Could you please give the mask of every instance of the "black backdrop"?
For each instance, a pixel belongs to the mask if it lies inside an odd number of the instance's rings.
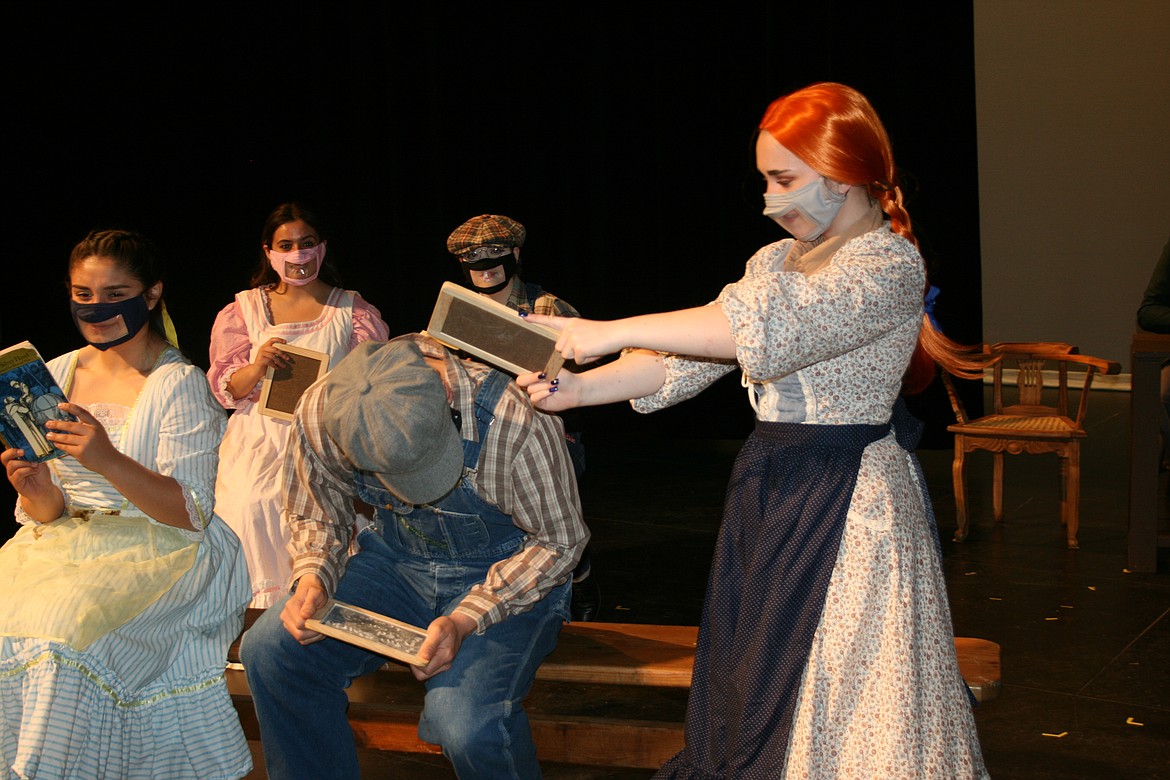
[[[482,212],[505,213],[528,226],[524,274],[594,318],[608,318],[702,304],[739,275],[753,250],[784,235],[764,216],[752,151],[754,129],[768,101],[819,79],[846,82],[869,96],[888,127],[908,188],[908,206],[941,297],[938,314],[949,335],[974,343],[981,335],[972,11],[944,3],[857,5],[828,0],[819,3],[731,2],[684,8],[675,2],[556,4],[392,4],[233,3],[167,4],[154,11],[122,10],[120,4],[27,7],[6,44],[5,225],[7,260],[0,324],[0,345],[30,338],[47,357],[80,345],[68,315],[63,272],[70,247],[93,227],[132,227],[155,237],[168,257],[166,296],[187,355],[205,368],[210,324],[254,269],[262,219],[281,200],[302,199],[325,216],[344,283],[378,306],[394,334],[425,328],[440,283],[458,275],[444,239],[464,219]],[[690,435],[740,438],[751,429],[750,410],[734,377],[688,403],[652,416],[635,415],[626,405],[587,410],[587,435],[619,437]],[[914,408],[931,423],[927,443],[941,446],[947,402],[936,386]]]

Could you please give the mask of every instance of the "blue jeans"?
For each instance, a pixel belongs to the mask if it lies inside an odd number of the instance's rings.
[[[523,701],[529,692],[537,667],[554,648],[562,623],[567,620],[570,583],[565,583],[532,608],[465,639],[450,669],[426,681],[425,707],[419,725],[419,738],[440,745],[461,780],[473,778],[527,780],[542,777]],[[259,720],[269,778],[359,778],[355,743],[346,718],[347,698],[344,690],[353,678],[376,671],[387,659],[331,637],[303,647],[288,634],[279,620],[286,598],[267,610],[242,639],[241,654]],[[490,565],[507,554],[446,560],[423,557],[369,529],[360,536],[361,551],[350,560],[334,598],[423,627],[439,616],[453,610],[470,587],[483,580]]]

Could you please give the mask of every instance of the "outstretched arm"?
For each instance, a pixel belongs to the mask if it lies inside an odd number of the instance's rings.
[[[736,346],[732,337],[730,325],[720,306],[709,305],[689,309],[604,321],[528,315],[527,319],[532,322],[553,327],[561,331],[556,347],[565,358],[585,363],[626,348],[638,348],[698,357],[721,358],[736,358]]]
[[[642,397],[653,393],[659,389],[666,379],[661,354],[644,350],[634,350],[623,354],[617,361],[581,373],[561,372],[556,380],[549,381],[540,373],[523,374],[517,377],[518,384],[527,391],[534,405],[545,411],[556,412],[582,406],[595,406]]]

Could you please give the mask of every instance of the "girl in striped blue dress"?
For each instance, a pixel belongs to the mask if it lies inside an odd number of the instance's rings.
[[[23,527],[0,551],[0,687],[0,761],[8,775],[24,778],[239,778],[251,771],[250,753],[226,688],[224,667],[228,647],[240,630],[251,589],[238,539],[212,512],[218,446],[227,423],[202,374],[178,351],[163,302],[154,246],[141,235],[124,231],[93,232],[73,249],[68,270],[74,319],[88,346],[49,361],[50,370],[71,401],[61,406],[77,420],[47,422],[49,440],[67,455],[44,464],[25,460],[23,451],[9,448],[0,455],[8,478],[18,492],[16,517]]]

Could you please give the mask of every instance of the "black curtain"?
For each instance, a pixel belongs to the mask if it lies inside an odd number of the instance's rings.
[[[820,79],[847,82],[869,96],[887,126],[906,182],[908,206],[940,296],[937,313],[948,335],[971,343],[981,338],[972,9],[945,4],[856,4],[832,0],[800,7],[772,2],[702,4],[689,10],[667,2],[596,4],[430,4],[202,3],[149,11],[108,4],[27,7],[6,46],[6,285],[0,320],[0,344],[29,339],[48,357],[78,346],[63,285],[68,249],[91,228],[131,227],[155,237],[168,257],[166,296],[187,355],[205,368],[210,324],[255,269],[262,220],[278,202],[300,198],[327,217],[330,249],[346,284],[380,308],[393,334],[424,329],[440,283],[458,278],[444,239],[460,222],[478,213],[505,213],[528,226],[523,275],[573,303],[586,317],[609,318],[703,304],[739,275],[753,250],[784,235],[761,213],[761,189],[753,158],[753,132],[766,105],[779,95]],[[588,436],[688,436],[740,438],[751,428],[751,411],[736,380],[729,377],[690,403],[651,416],[636,415],[625,405],[587,410]],[[913,406],[928,422],[927,446],[945,439],[946,400],[936,386]]]

